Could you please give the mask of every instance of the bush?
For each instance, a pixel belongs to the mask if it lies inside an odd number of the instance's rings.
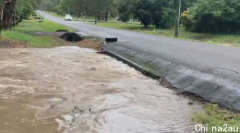
[[[121,14],[120,18],[119,19],[123,22],[128,22],[130,19],[130,14]]]
[[[164,0],[137,0],[139,1],[133,0],[122,0],[122,1],[119,7],[119,12],[120,16],[124,16],[126,14],[133,15],[134,19],[136,19],[140,21],[145,27],[147,27],[151,24],[153,24],[158,28],[171,28],[174,24],[175,17],[176,15],[174,5],[174,1]]]
[[[183,26],[184,26],[187,31],[192,31],[192,29],[191,28],[193,23],[192,22],[188,17],[189,13],[188,15],[189,10],[185,11],[181,14],[181,22]]]
[[[16,12],[17,16],[20,16],[25,19],[29,19],[27,18],[35,13],[34,10],[33,6],[31,2],[31,0],[17,0],[16,8]]]
[[[211,0],[200,0],[189,9],[182,14],[181,16],[182,22],[186,29],[186,30],[195,32],[204,33],[236,33],[240,32],[240,16],[239,11],[240,13],[240,7],[239,0],[217,0],[219,1]]]
[[[155,0],[153,3],[153,9],[152,7],[151,11],[153,22],[152,22],[157,28],[161,28],[165,29],[170,28],[174,25],[176,14],[176,10],[175,10],[173,1],[165,0]]]
[[[174,12],[176,11],[170,8],[163,8],[163,14],[162,18],[161,25],[160,27],[165,29],[169,29],[169,28],[173,27],[175,19],[176,13]]]
[[[127,22],[131,19],[130,18],[132,12],[131,1],[128,1],[122,0],[119,5],[118,9],[119,15],[120,13],[119,19],[123,22]]]

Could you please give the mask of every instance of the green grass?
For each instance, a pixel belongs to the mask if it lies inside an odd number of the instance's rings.
[[[233,112],[228,110],[219,108],[218,105],[212,104],[208,104],[205,108],[205,113],[198,113],[194,115],[192,119],[193,121],[194,122],[198,124],[203,124],[205,127],[208,127],[208,133],[214,132],[215,133],[222,133],[215,130],[216,129],[212,130],[212,127],[223,127],[224,124],[227,124],[228,127],[238,127],[238,132],[240,132],[240,114],[236,113]],[[228,133],[233,133],[235,132],[228,131]],[[206,125],[207,123],[207,126]]]
[[[32,47],[43,48],[57,46],[59,45],[59,43],[58,39],[52,38],[54,37],[46,36],[32,36],[28,34],[16,31],[3,31],[2,34],[2,39],[7,40],[12,40],[22,42],[27,42],[27,47]]]
[[[19,23],[19,25],[13,28],[13,30],[22,31],[41,31],[50,32],[54,32],[59,29],[66,29],[70,31],[75,31],[75,30],[66,26],[59,24],[46,20],[43,22],[41,22],[41,23],[36,20],[23,20],[23,22]]]
[[[180,30],[179,39],[190,40],[208,43],[211,44],[219,44],[223,45],[230,46],[240,47],[240,35],[233,35],[215,34],[202,34],[198,33],[186,32],[184,29],[184,27],[180,27]],[[100,23],[100,22],[96,25],[100,26],[113,28],[127,30],[139,32],[161,36],[169,37],[173,38],[175,33],[174,28],[170,29],[155,29],[154,26],[150,26],[147,28],[146,28],[142,25],[139,23],[133,23],[135,22],[129,23],[116,22],[112,22]]]
[[[74,31],[74,29],[49,21],[45,21],[41,23],[37,22],[37,20],[23,20],[20,24],[12,29],[14,30],[2,31],[2,39],[9,40],[24,42],[27,42],[27,47],[36,47],[40,48],[47,47],[52,47],[61,45],[61,43],[60,39],[50,36],[33,36],[29,33],[27,32],[54,32],[59,29],[66,29],[70,31]]]

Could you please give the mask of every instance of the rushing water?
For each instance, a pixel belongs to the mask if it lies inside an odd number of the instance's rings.
[[[76,133],[150,133],[173,132],[188,132],[193,131],[194,127],[190,119],[194,113],[203,110],[199,104],[189,105],[189,99],[176,95],[174,91],[160,86],[157,81],[142,75],[141,73],[123,63],[104,55],[97,54],[93,50],[74,47],[61,47],[49,49],[0,49],[0,101],[0,133],[53,133],[57,132]],[[73,111],[75,105],[78,108]]]

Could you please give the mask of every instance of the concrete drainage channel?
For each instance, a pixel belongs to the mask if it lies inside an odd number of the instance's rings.
[[[160,79],[161,77],[165,79],[165,82],[169,83],[170,86],[176,89],[180,93],[185,93],[192,94],[198,97],[200,97],[209,102],[218,104],[219,106],[227,108],[240,113],[240,85],[236,82],[218,77],[210,74],[205,73],[195,70],[179,65],[159,59],[155,58],[150,55],[143,54],[137,51],[131,50],[124,47],[121,42],[108,42],[104,43],[102,48],[103,52],[102,53],[109,55],[133,67],[142,72],[142,73],[155,79]]]

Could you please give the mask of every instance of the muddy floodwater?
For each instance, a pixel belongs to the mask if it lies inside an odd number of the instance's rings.
[[[174,91],[160,86],[157,81],[143,75],[139,72],[125,64],[105,55],[95,53],[95,51],[89,49],[74,47],[61,47],[49,49],[0,49],[0,133],[54,133],[58,132],[63,133],[151,133],[174,132],[189,132],[194,131],[194,124],[190,122],[193,114],[202,110],[202,106],[197,104],[189,105],[190,100],[182,96],[176,95]]]

